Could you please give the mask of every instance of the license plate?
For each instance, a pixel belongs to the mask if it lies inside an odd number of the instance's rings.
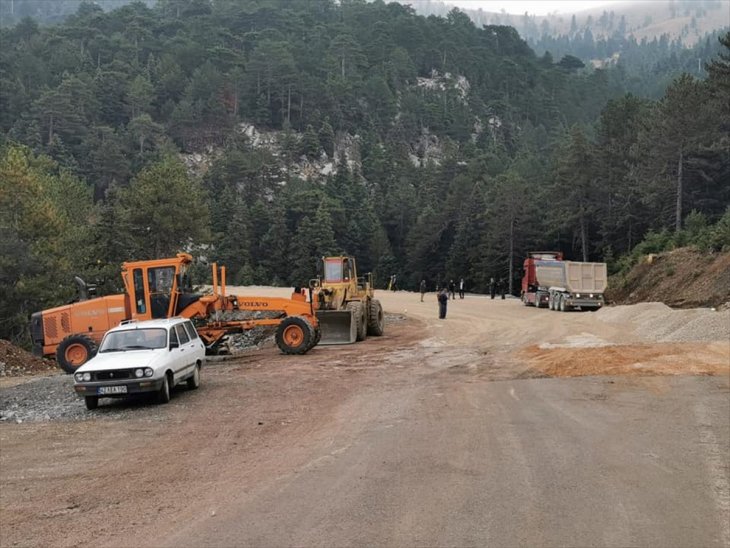
[[[121,394],[127,394],[127,385],[121,385],[117,386],[98,387],[98,395]]]

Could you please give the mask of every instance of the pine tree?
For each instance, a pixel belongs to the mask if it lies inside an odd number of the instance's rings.
[[[309,217],[304,217],[298,227],[293,242],[291,257],[292,257],[292,280],[295,285],[306,285],[307,281],[313,277],[316,272],[318,258],[338,253],[336,246],[330,215],[324,203],[319,205],[313,219]]]
[[[695,169],[694,163],[701,154],[701,149],[713,140],[713,135],[718,129],[713,111],[705,107],[708,97],[707,86],[685,73],[671,84],[662,100],[657,104],[648,118],[646,127],[639,135],[638,147],[643,152],[645,159],[637,168],[634,176],[644,180],[645,199],[649,202],[660,220],[672,217],[675,232],[681,231],[688,182],[687,171]],[[670,199],[673,193],[673,209]]]
[[[319,143],[321,147],[327,154],[330,159],[334,159],[335,149],[335,136],[334,131],[329,122],[329,118],[325,118],[320,128],[318,136],[319,138]]]
[[[137,257],[141,259],[159,258],[177,253],[192,243],[206,243],[209,237],[209,217],[208,208],[200,184],[189,177],[183,165],[175,158],[167,157],[141,171],[120,196],[120,215],[134,227],[133,242]]]
[[[562,226],[573,230],[577,233],[582,261],[589,261],[590,250],[590,224],[595,205],[595,192],[596,178],[593,148],[580,127],[574,125],[558,153],[554,185],[551,191],[549,214],[551,214],[553,226]]]
[[[319,138],[311,125],[308,125],[300,143],[300,153],[310,159],[315,159],[320,156],[321,148]]]

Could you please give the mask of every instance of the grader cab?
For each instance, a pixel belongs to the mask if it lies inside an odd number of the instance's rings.
[[[286,354],[303,354],[315,346],[319,338],[319,326],[312,305],[300,291],[294,291],[291,299],[226,295],[225,268],[212,264],[213,286],[211,295],[194,292],[186,272],[193,260],[189,254],[181,253],[173,258],[123,263],[121,271],[126,293],[90,299],[80,281],[80,301],[74,303],[35,313],[31,317],[31,333],[34,353],[40,356],[55,357],[60,367],[70,374],[93,356],[104,333],[124,320],[145,320],[178,316],[191,318],[210,353],[216,353],[226,336],[261,326],[276,327],[276,344]]]
[[[379,336],[384,332],[384,317],[381,303],[375,298],[371,272],[358,277],[355,257],[338,256],[321,258],[319,277],[310,280],[310,286],[316,306],[316,314],[321,330],[321,344],[347,344],[365,340],[368,335]]]

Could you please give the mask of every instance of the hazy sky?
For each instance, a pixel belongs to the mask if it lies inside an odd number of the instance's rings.
[[[444,0],[446,3],[469,9],[482,9],[486,11],[499,12],[503,9],[509,13],[524,14],[526,10],[529,14],[544,15],[554,12],[565,13],[571,13],[593,8],[614,4],[625,0]]]

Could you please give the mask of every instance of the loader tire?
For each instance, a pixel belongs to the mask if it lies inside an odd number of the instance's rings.
[[[73,375],[76,369],[85,363],[95,355],[97,351],[97,345],[92,339],[85,335],[77,335],[69,335],[61,341],[56,350],[56,357],[58,365],[66,372]]]
[[[351,310],[356,322],[356,341],[365,341],[367,334],[367,317],[365,308],[362,302],[356,301],[347,302],[347,310]]]
[[[282,352],[286,354],[304,354],[312,347],[316,336],[313,328],[307,320],[299,316],[290,316],[281,321],[277,329],[275,339],[277,345]]]
[[[321,339],[322,333],[321,328],[317,327],[315,331],[315,334],[313,347],[318,345]]]
[[[381,303],[375,299],[371,299],[369,306],[368,324],[367,329],[367,334],[371,336],[382,336],[384,332],[384,315]]]

